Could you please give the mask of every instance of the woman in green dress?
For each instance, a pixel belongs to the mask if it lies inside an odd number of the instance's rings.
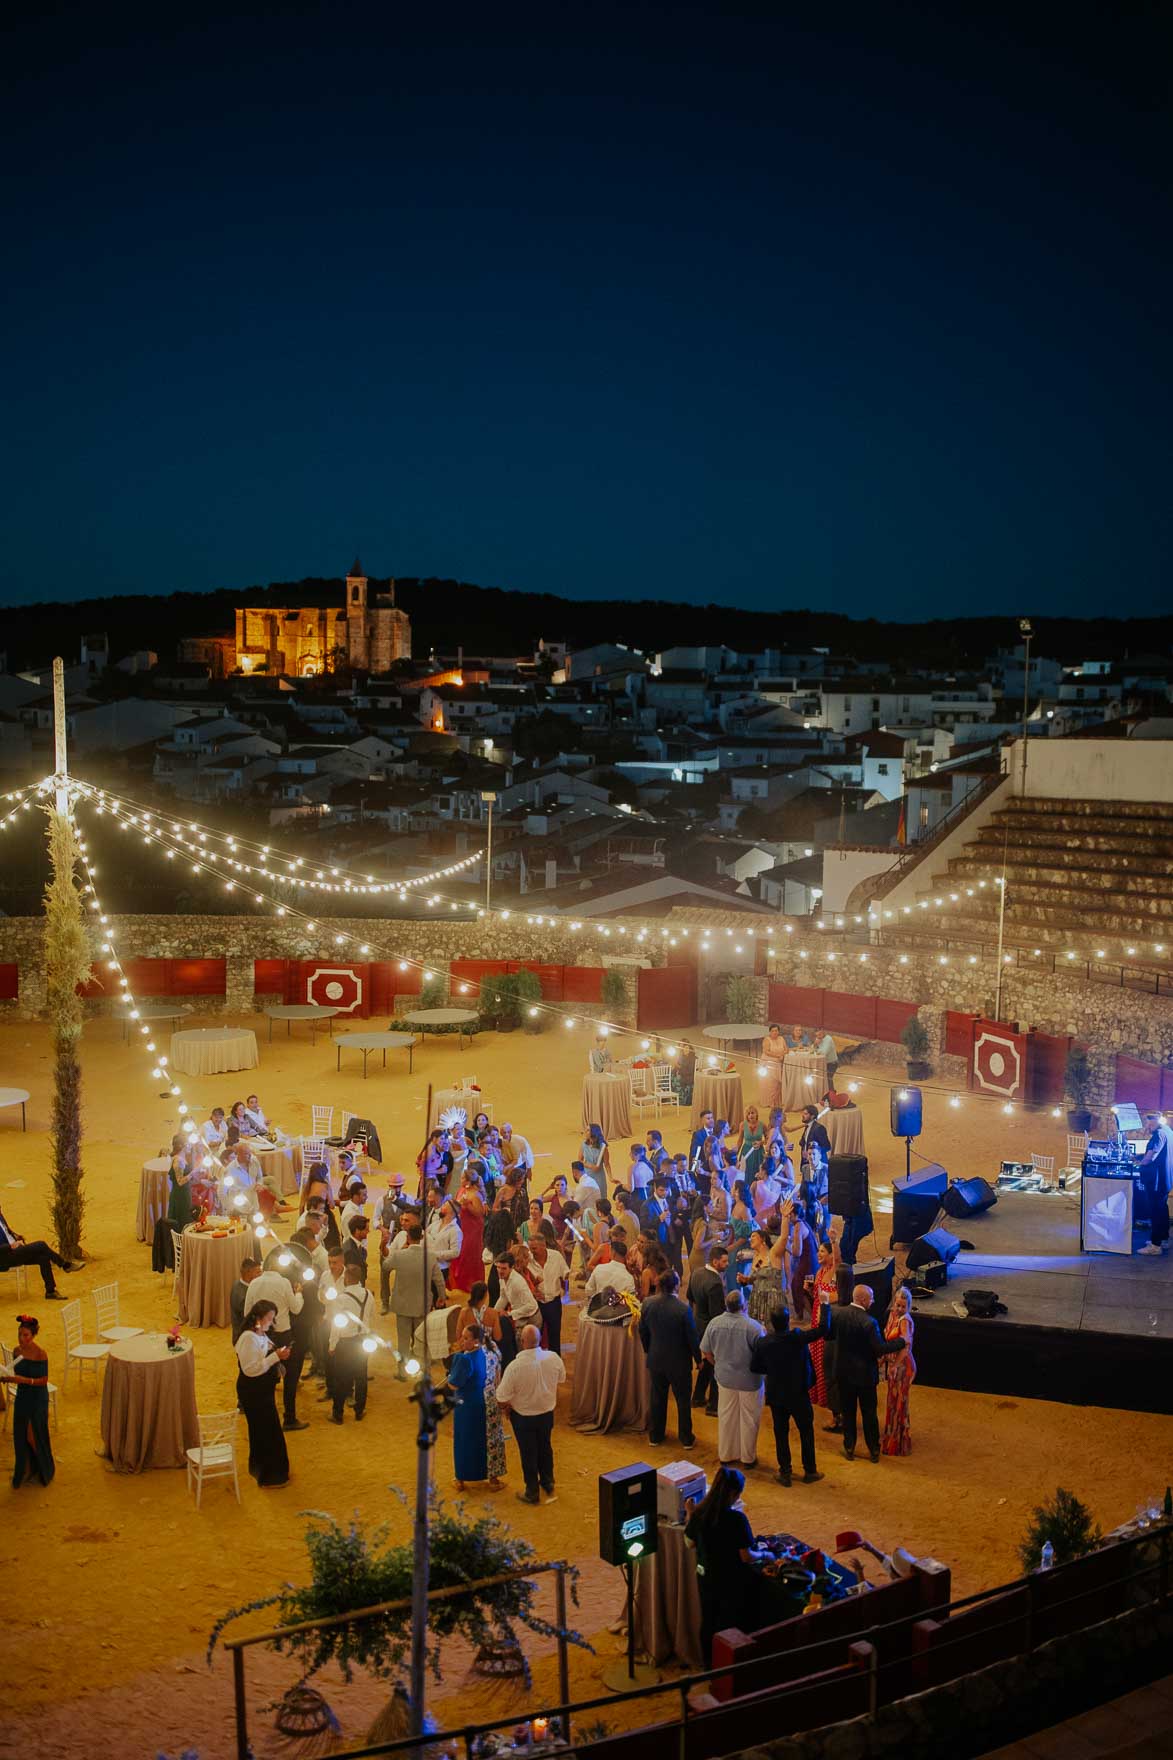
[[[169,1173],[170,1189],[167,1211],[168,1225],[176,1232],[181,1232],[198,1218],[193,1198],[192,1179],[186,1149],[181,1149],[172,1155]]]

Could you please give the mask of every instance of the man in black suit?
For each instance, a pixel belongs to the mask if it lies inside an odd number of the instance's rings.
[[[16,1232],[0,1211],[0,1272],[21,1266],[36,1265],[41,1275],[44,1287],[44,1300],[65,1300],[56,1289],[53,1267],[70,1272],[82,1269],[83,1261],[67,1261],[43,1240],[27,1242],[24,1237]]]
[[[878,1360],[905,1348],[903,1339],[885,1340],[869,1311],[874,1299],[872,1288],[863,1283],[855,1285],[850,1306],[836,1306],[831,1312],[831,1331],[836,1347],[836,1369],[844,1442],[844,1455],[849,1460],[854,1459],[857,1434],[857,1406],[871,1461],[878,1464],[880,1457],[880,1440],[877,1410]]]
[[[788,1488],[792,1482],[792,1466],[788,1428],[792,1419],[799,1435],[804,1484],[817,1482],[824,1477],[817,1469],[814,1439],[814,1422],[809,1390],[815,1379],[809,1352],[810,1342],[830,1336],[830,1305],[824,1297],[817,1323],[813,1328],[791,1330],[789,1313],[780,1307],[771,1314],[772,1332],[757,1339],[751,1348],[750,1370],[765,1376],[765,1400],[773,1419],[779,1482]]]
[[[673,1271],[660,1276],[657,1295],[649,1297],[643,1304],[638,1330],[646,1353],[651,1386],[649,1406],[649,1441],[654,1447],[664,1443],[669,1390],[674,1395],[678,1417],[679,1444],[686,1449],[694,1445],[690,1403],[693,1366],[701,1367],[701,1356],[695,1322],[689,1305],[678,1297],[679,1279]]]
[[[692,1273],[688,1287],[688,1302],[692,1311],[697,1338],[702,1338],[710,1321],[725,1312],[725,1274],[728,1262],[728,1249],[719,1244],[710,1248],[707,1265]],[[697,1407],[704,1405],[708,1416],[717,1416],[718,1394],[712,1364],[705,1362],[701,1366],[692,1395],[692,1406]]]
[[[688,1159],[690,1169],[699,1174],[701,1166],[700,1156],[714,1132],[715,1126],[714,1115],[710,1108],[701,1113],[698,1127],[692,1134]]]
[[[825,1126],[819,1121],[819,1108],[811,1103],[802,1108],[803,1125],[799,1140],[800,1163],[805,1176],[815,1187],[817,1196],[824,1196],[826,1189],[826,1174],[831,1148],[829,1135]]]

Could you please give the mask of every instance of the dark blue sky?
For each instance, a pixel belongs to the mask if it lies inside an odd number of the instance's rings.
[[[371,573],[432,574],[584,598],[629,595],[907,617],[1002,611],[1152,613],[1170,604],[1170,11],[1154,1],[1057,9],[942,6],[806,6],[280,7],[183,19],[48,6],[8,37],[4,114],[6,327],[3,600],[216,587],[342,571],[357,548]]]

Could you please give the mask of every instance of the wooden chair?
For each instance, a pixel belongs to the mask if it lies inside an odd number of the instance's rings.
[[[234,1411],[198,1415],[200,1443],[186,1450],[188,1490],[195,1489],[197,1510],[201,1505],[204,1481],[219,1478],[231,1478],[236,1501],[241,1503],[236,1458],[236,1432],[239,1413]]]
[[[120,1325],[119,1300],[119,1286],[117,1282],[94,1289],[92,1293],[95,1308],[97,1337],[110,1343],[141,1335],[144,1328]]]
[[[109,1351],[109,1344],[104,1342],[88,1343],[84,1340],[81,1316],[81,1300],[76,1298],[62,1306],[61,1315],[65,1339],[65,1383],[67,1388],[69,1370],[73,1368],[77,1370],[79,1390],[82,1382],[86,1365],[91,1367],[96,1389],[98,1377],[98,1363],[106,1357]]]

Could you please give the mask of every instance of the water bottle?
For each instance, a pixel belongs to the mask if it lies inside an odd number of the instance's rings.
[[[1039,1571],[1048,1571],[1053,1567],[1054,1549],[1052,1544],[1048,1539],[1041,1548]]]

